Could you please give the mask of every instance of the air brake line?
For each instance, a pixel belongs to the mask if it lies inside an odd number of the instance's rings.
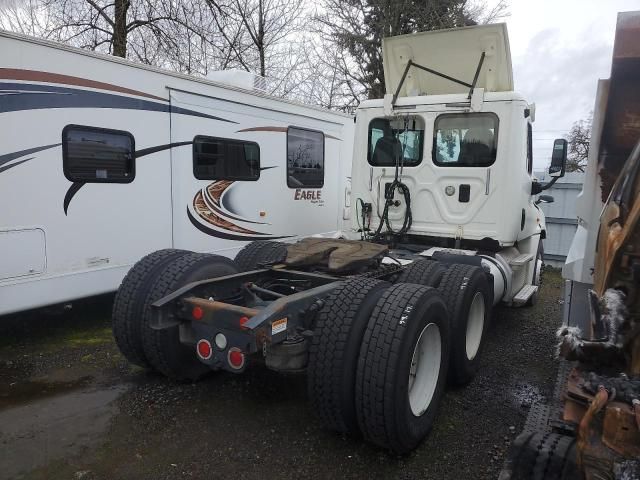
[[[403,172],[407,136],[409,120],[405,116],[404,123],[404,132],[405,142],[402,142],[402,148],[401,157],[395,157],[395,171],[394,180],[388,188],[385,188],[385,205],[382,214],[380,218],[380,222],[375,232],[371,237],[379,240],[383,225],[387,226],[387,232],[395,236],[401,236],[408,233],[412,223],[411,201],[409,187],[401,181],[402,170]],[[396,189],[404,196],[405,206],[405,213],[402,227],[398,231],[394,231],[389,220],[389,207],[394,204],[394,194]],[[397,133],[397,141],[400,141],[399,137],[401,133]]]

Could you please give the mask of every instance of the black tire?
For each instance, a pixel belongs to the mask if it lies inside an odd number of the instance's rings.
[[[397,281],[400,283],[410,283],[432,287],[437,287],[446,271],[446,267],[439,262],[428,260],[417,260],[406,267],[400,275]]]
[[[532,280],[532,284],[540,287],[542,283],[542,276],[544,269],[544,252],[543,243],[540,239],[538,246],[534,267]],[[539,291],[538,291],[533,295],[531,296],[525,305],[529,307],[534,306],[537,302]],[[542,268],[540,272],[538,272],[538,262],[540,259],[542,262]],[[540,280],[536,281],[537,276],[540,275]]]
[[[178,258],[167,265],[158,274],[150,289],[144,305],[144,317],[145,325],[142,336],[144,351],[150,365],[159,372],[172,379],[179,381],[196,381],[210,371],[209,367],[198,360],[195,348],[180,342],[178,326],[160,330],[155,330],[149,327],[152,312],[150,306],[154,302],[188,283],[207,278],[213,278],[238,273],[237,268],[232,260],[218,255],[197,254],[193,253]]]
[[[535,433],[525,432],[518,436],[511,447],[500,478],[516,480],[576,480],[580,478],[576,464],[576,438],[552,432],[546,433],[539,432]]]
[[[415,448],[431,429],[445,388],[449,355],[449,328],[446,307],[437,291],[430,287],[399,283],[387,288],[376,304],[366,329],[360,351],[356,379],[355,397],[358,422],[361,432],[368,441],[399,454],[407,453]],[[414,350],[423,332],[429,327],[431,334],[435,325],[440,339],[433,344],[440,347],[440,366],[435,373],[433,389],[422,393],[426,396],[432,393],[423,411],[414,414],[410,400],[409,380],[412,369]],[[424,350],[433,352],[438,359],[437,349]]]
[[[358,429],[354,398],[355,380],[358,358],[363,335],[371,314],[381,293],[389,286],[388,282],[373,279],[359,278],[346,281],[328,296],[323,307],[317,314],[309,352],[309,361],[307,370],[308,394],[314,408],[322,422],[328,429],[343,433],[356,433]]]
[[[480,267],[462,264],[452,264],[445,273],[438,287],[439,291],[447,306],[451,328],[451,343],[449,377],[451,384],[462,385],[469,383],[475,375],[479,365],[479,360],[491,316],[492,303],[491,292],[486,275]],[[484,313],[481,327],[477,321],[469,324],[470,314],[476,311],[471,312],[472,304],[477,294],[482,295]],[[480,333],[480,340],[467,345],[467,336],[475,338]],[[479,332],[477,327],[482,328]],[[475,307],[480,308],[476,303]]]
[[[150,367],[144,351],[142,341],[143,309],[145,300],[153,279],[164,266],[180,256],[188,254],[186,250],[165,249],[150,253],[137,262],[129,271],[123,280],[115,296],[112,312],[112,328],[115,341],[120,351],[129,362],[144,368]]]
[[[241,249],[236,256],[234,260],[240,271],[250,271],[258,269],[263,264],[281,263],[286,259],[287,249],[287,244],[282,242],[270,241],[253,241]]]

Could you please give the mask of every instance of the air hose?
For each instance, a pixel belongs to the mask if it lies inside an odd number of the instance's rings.
[[[412,217],[410,191],[407,185],[402,182],[401,178],[404,165],[405,150],[406,146],[405,142],[402,142],[402,148],[401,159],[396,156],[394,181],[389,186],[385,188],[385,205],[381,216],[379,225],[373,235],[373,239],[379,239],[384,225],[388,228],[386,233],[396,236],[401,236],[407,234],[412,224]],[[389,218],[389,206],[399,206],[394,201],[394,196],[397,189],[403,195],[406,207],[402,227],[396,231],[392,228]],[[408,129],[408,119],[405,117],[405,140]]]
[[[410,192],[408,186],[396,178],[388,188],[388,198],[386,198],[385,204],[379,224],[373,236],[376,239],[380,238],[383,226],[386,225],[387,229],[387,233],[397,236],[405,235],[410,229],[412,222],[412,218]],[[406,207],[402,227],[396,231],[391,225],[389,218],[389,207],[395,204],[393,198],[396,190],[397,190],[403,195]]]

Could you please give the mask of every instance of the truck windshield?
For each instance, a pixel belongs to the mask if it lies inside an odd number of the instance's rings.
[[[492,113],[470,113],[468,114],[443,114],[436,118],[434,130],[433,155],[433,160],[436,165],[443,166],[478,167],[484,167],[492,165],[496,158],[498,127],[498,117]]]
[[[368,163],[373,166],[394,166],[397,159],[407,167],[417,166],[422,160],[424,144],[424,121],[419,117],[412,116],[392,119],[384,118],[377,118],[372,120],[369,125],[368,136]]]

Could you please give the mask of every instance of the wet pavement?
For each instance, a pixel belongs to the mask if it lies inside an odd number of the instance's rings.
[[[73,479],[284,478],[496,478],[509,445],[521,429],[532,404],[550,397],[556,372],[553,335],[561,319],[561,280],[558,272],[547,272],[538,305],[530,309],[496,309],[486,344],[480,373],[469,386],[447,392],[432,433],[413,454],[399,458],[355,439],[335,435],[322,429],[307,401],[304,375],[283,376],[256,364],[241,376],[216,372],[198,384],[177,384],[128,364],[119,354],[109,333],[110,296],[77,303],[72,310],[34,312],[0,318],[0,479]]]

